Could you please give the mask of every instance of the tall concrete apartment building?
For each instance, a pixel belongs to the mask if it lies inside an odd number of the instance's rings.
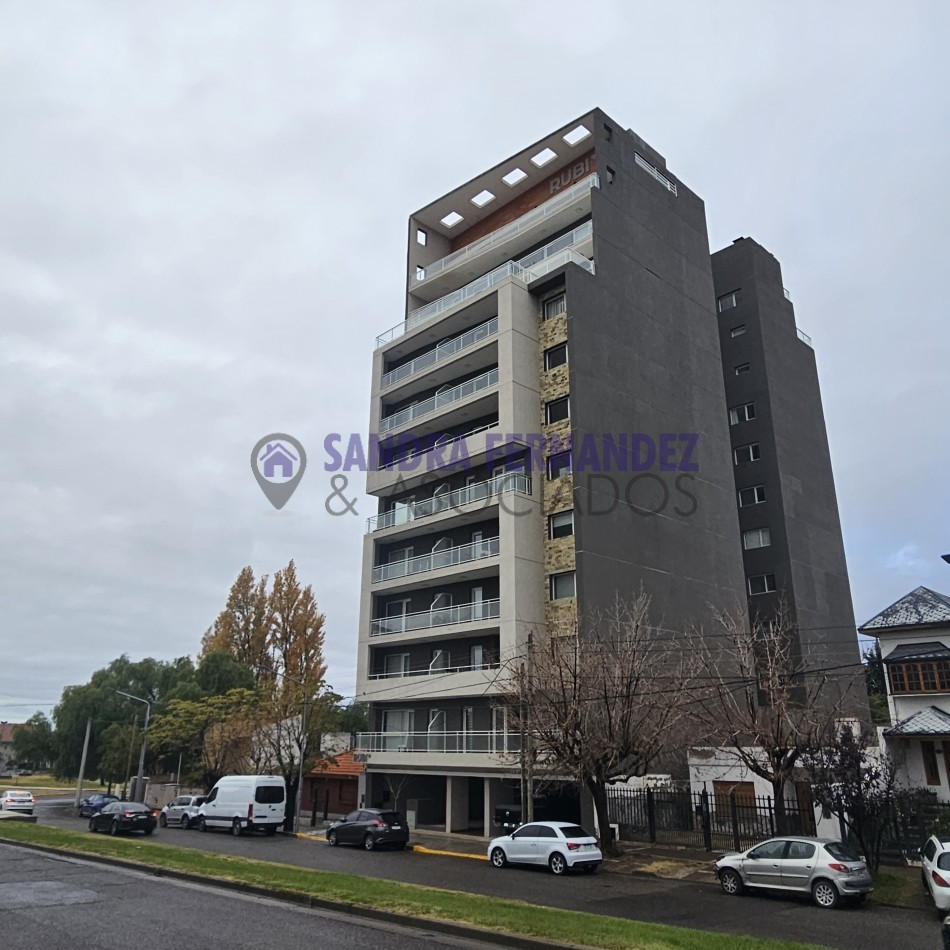
[[[373,362],[370,431],[380,447],[367,476],[367,489],[380,503],[367,525],[363,556],[357,695],[370,705],[370,731],[357,739],[367,767],[361,794],[366,805],[399,804],[422,826],[490,833],[494,806],[517,802],[519,741],[498,698],[507,662],[523,655],[531,632],[644,591],[651,597],[651,620],[670,631],[710,621],[710,608],[794,598],[800,617],[817,630],[852,616],[812,350],[798,335],[774,259],[749,240],[710,257],[703,202],[669,171],[663,157],[635,134],[596,109],[410,216],[405,317],[377,338]],[[733,409],[755,403],[755,417],[733,422]],[[839,630],[840,654],[858,657],[852,619],[850,653]],[[762,500],[754,517],[745,503],[750,486]],[[759,454],[742,462],[746,435]],[[579,806],[565,799],[561,814],[577,816]]]

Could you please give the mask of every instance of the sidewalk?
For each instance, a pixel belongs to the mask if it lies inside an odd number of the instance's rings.
[[[601,870],[621,874],[645,874],[668,879],[709,883],[716,883],[713,864],[718,855],[714,853],[646,843],[620,841],[622,855],[616,858],[606,857]],[[418,853],[481,860],[487,860],[488,839],[476,836],[414,830],[410,835],[410,849]],[[323,825],[316,828],[303,827],[299,836],[321,842],[326,840]]]

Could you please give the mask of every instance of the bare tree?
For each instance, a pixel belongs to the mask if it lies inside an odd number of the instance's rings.
[[[535,635],[527,664],[521,656],[508,661],[504,700],[515,723],[530,742],[541,778],[569,778],[583,784],[592,795],[604,851],[616,853],[608,816],[607,784],[619,775],[644,774],[659,756],[678,744],[687,718],[681,699],[689,691],[697,669],[692,656],[650,624],[648,615],[649,599],[642,594],[627,602],[618,598],[612,608],[580,624],[572,614]]]
[[[696,648],[706,668],[707,684],[689,705],[697,731],[709,742],[719,746],[754,774],[769,782],[772,789],[778,833],[789,833],[784,791],[807,755],[833,739],[835,726],[847,706],[848,690],[841,690],[841,676],[829,677],[828,672],[808,667],[801,655],[796,627],[786,605],[782,604],[773,619],[748,623],[744,611],[718,613],[714,636],[696,636]]]

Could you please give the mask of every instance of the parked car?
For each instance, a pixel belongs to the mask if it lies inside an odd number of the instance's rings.
[[[193,821],[197,818],[200,805],[205,802],[206,796],[184,795],[176,798],[164,806],[159,814],[159,824],[163,829],[169,824],[176,825],[186,830],[192,826]]]
[[[950,837],[941,837],[934,835],[929,838],[920,851],[922,882],[929,892],[938,911],[942,914],[950,912]]]
[[[107,804],[89,819],[89,828],[90,832],[107,831],[112,835],[133,831],[141,831],[147,836],[152,834],[157,824],[157,812],[143,803],[114,801]]]
[[[34,808],[34,797],[31,792],[25,790],[15,789],[9,789],[0,793],[0,810],[13,811],[24,813],[32,816]]]
[[[844,898],[860,904],[872,890],[872,880],[867,864],[849,845],[827,838],[801,837],[784,837],[767,840],[743,852],[727,854],[715,863],[715,870],[723,891],[730,895],[739,895],[746,887],[780,890],[810,894],[819,907],[832,909]]]
[[[204,832],[216,827],[229,829],[237,837],[247,831],[262,830],[269,835],[274,835],[284,822],[286,805],[286,789],[283,777],[276,775],[234,775],[223,777],[217,782],[199,807],[197,817],[191,822]]]
[[[493,839],[488,846],[488,857],[493,866],[500,869],[509,864],[523,864],[546,865],[554,875],[564,875],[569,869],[581,868],[590,874],[596,871],[603,859],[595,837],[580,826],[569,822],[553,821],[544,821],[524,825],[508,835]]]
[[[99,812],[106,805],[113,802],[119,801],[118,796],[101,793],[96,793],[85,798],[80,804],[78,810],[78,817],[90,817]]]
[[[360,845],[370,852],[380,846],[390,846],[400,850],[404,850],[409,838],[408,826],[398,811],[365,808],[355,810],[328,826],[326,834],[327,841],[330,846],[345,844]]]

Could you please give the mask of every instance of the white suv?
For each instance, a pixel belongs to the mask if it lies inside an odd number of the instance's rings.
[[[938,910],[943,913],[950,911],[950,837],[939,837],[935,835],[930,837],[920,851],[922,881],[929,891]]]
[[[546,865],[554,875],[562,875],[572,868],[581,867],[588,873],[593,873],[602,862],[602,855],[595,837],[576,824],[557,821],[544,821],[523,825],[509,835],[493,839],[488,846],[488,858],[495,868],[504,868],[508,863]]]
[[[163,808],[159,816],[159,826],[165,828],[168,824],[177,825],[183,829],[187,829],[191,827],[198,813],[199,806],[205,802],[205,796],[183,795],[174,799]]]

